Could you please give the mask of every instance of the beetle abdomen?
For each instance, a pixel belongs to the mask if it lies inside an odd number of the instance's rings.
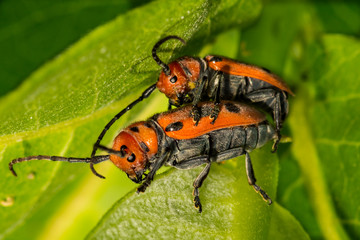
[[[230,159],[241,155],[245,153],[245,151],[249,152],[256,148],[260,148],[266,143],[274,138],[276,134],[273,127],[265,121],[257,125],[252,125],[245,127],[240,126],[236,127],[221,129],[205,134],[197,138],[181,140],[175,140],[176,144],[176,149],[168,164],[177,168],[186,169],[196,167],[205,163],[209,160],[218,162]]]
[[[266,121],[258,125],[252,125],[245,127],[238,127],[218,130],[213,132],[209,133],[210,145],[210,156],[217,155],[219,156],[216,158],[221,158],[220,161],[227,160],[223,156],[226,151],[234,149],[241,150],[237,153],[234,153],[234,157],[241,155],[244,150],[249,152],[254,149],[262,147],[266,143],[271,140],[275,137],[275,132],[272,126],[271,126]]]

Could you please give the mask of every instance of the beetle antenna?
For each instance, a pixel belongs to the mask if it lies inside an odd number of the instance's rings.
[[[163,69],[164,73],[168,76],[170,75],[170,70],[169,66],[162,61],[160,59],[157,55],[156,52],[157,50],[160,46],[162,44],[168,40],[171,39],[176,39],[180,40],[183,44],[187,44],[185,43],[187,42],[178,36],[174,35],[170,35],[158,41],[155,45],[152,50],[152,54],[153,58],[159,66]]]
[[[115,155],[122,157],[126,156],[124,151],[117,151],[106,147],[102,145],[98,145],[97,148],[112,154]],[[97,172],[94,167],[94,164],[98,163],[96,162],[92,162],[91,160],[90,164],[90,168],[93,173],[94,174],[100,178],[105,179],[105,177]],[[96,156],[91,159],[98,157]],[[105,156],[110,156],[108,155],[107,155]]]
[[[121,150],[119,151],[108,148],[102,145],[99,145],[98,148],[104,151],[113,155],[115,155],[123,158],[126,154],[125,151]]]
[[[61,161],[64,161],[72,163],[78,162],[96,164],[104,161],[109,160],[109,155],[103,155],[95,156],[91,158],[77,158],[69,157],[51,156],[40,155],[36,156],[30,156],[22,158],[18,158],[13,160],[9,163],[9,169],[15,177],[17,175],[13,167],[14,164],[26,161],[39,160]]]
[[[93,151],[92,152],[91,157],[94,157],[98,148],[99,148],[100,143],[103,138],[105,134],[108,130],[114,123],[116,121],[123,115],[128,111],[132,109],[133,105],[134,106],[141,101],[149,96],[156,88],[156,84],[153,84],[143,92],[141,96],[130,104],[125,108],[113,117],[109,122],[104,128],[98,137],[97,141],[96,142],[93,147]],[[95,170],[91,166],[91,168],[93,171],[93,173],[99,177]]]
[[[97,163],[90,162],[90,168],[93,174],[98,177],[102,179],[105,179],[105,177],[97,172],[94,167],[94,163],[95,164]]]

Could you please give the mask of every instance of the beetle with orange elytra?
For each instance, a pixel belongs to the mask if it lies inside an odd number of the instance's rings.
[[[93,147],[92,156],[94,156],[103,137],[112,124],[135,105],[139,102],[146,98],[157,88],[169,98],[169,109],[173,106],[178,107],[187,103],[191,103],[193,107],[191,111],[195,125],[198,124],[201,114],[198,107],[199,101],[214,101],[215,104],[210,116],[213,120],[212,123],[215,123],[219,112],[219,107],[220,100],[227,100],[245,102],[252,104],[270,113],[274,121],[277,138],[273,146],[273,152],[275,152],[281,137],[280,131],[289,111],[288,102],[288,94],[294,95],[286,83],[277,76],[266,69],[259,67],[243,63],[224,57],[209,55],[204,58],[192,57],[185,56],[177,59],[169,64],[165,64],[157,55],[158,48],[165,42],[171,39],[176,39],[185,44],[184,40],[177,36],[167,36],[156,43],[152,50],[152,56],[156,62],[162,69],[157,83],[152,85],[143,92],[141,96],[116,115],[104,128]]]
[[[199,189],[209,173],[212,163],[227,160],[245,154],[246,171],[249,184],[261,195],[264,200],[271,204],[272,200],[262,188],[257,185],[249,153],[253,150],[261,147],[269,141],[277,139],[277,134],[272,125],[268,123],[264,114],[256,109],[243,103],[228,101],[224,101],[218,104],[219,110],[217,121],[213,122],[211,115],[215,104],[212,102],[198,103],[200,116],[199,123],[195,126],[191,115],[192,109],[191,105],[179,108],[153,116],[150,120],[135,123],[122,130],[115,138],[112,149],[99,145],[99,148],[109,153],[109,155],[94,156],[89,158],[80,158],[39,155],[15,159],[9,163],[9,168],[16,177],[13,165],[21,162],[33,160],[45,160],[89,163],[94,174],[100,177],[105,178],[96,172],[93,165],[109,159],[133,181],[141,184],[137,191],[143,193],[150,184],[159,168],[165,164],[180,169],[190,169],[205,164],[204,168],[193,183],[194,189],[193,193],[195,206],[201,213],[202,207],[199,196]]]

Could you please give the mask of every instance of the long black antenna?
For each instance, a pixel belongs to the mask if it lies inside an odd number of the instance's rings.
[[[170,35],[158,41],[155,45],[152,50],[152,54],[153,58],[159,66],[163,69],[164,73],[168,76],[170,75],[170,70],[169,66],[162,61],[160,59],[157,55],[156,52],[157,50],[160,46],[162,44],[168,40],[171,39],[176,39],[180,40],[183,44],[187,44],[185,43],[187,42],[178,36],[174,35]]]
[[[117,150],[110,149],[102,145],[97,145],[96,149],[100,149],[107,152],[117,156],[124,157],[125,155],[124,151],[120,150],[121,151],[115,151]],[[98,163],[96,162],[90,162],[90,168],[93,173],[94,174],[100,178],[105,179],[105,177],[97,172],[94,167],[94,164]],[[96,155],[95,158],[97,157]]]
[[[13,167],[14,164],[26,161],[39,160],[61,161],[64,161],[72,163],[79,162],[96,164],[104,161],[109,160],[109,155],[103,155],[95,156],[91,158],[79,158],[69,157],[51,156],[40,155],[36,156],[30,156],[22,158],[18,158],[13,160],[9,163],[9,169],[15,177],[17,175]]]
[[[147,98],[156,88],[156,84],[153,84],[143,92],[141,96],[130,104],[125,108],[113,117],[110,121],[104,128],[98,137],[97,141],[96,142],[93,147],[93,151],[92,151],[91,156],[92,158],[95,156],[96,152],[99,147],[100,143],[103,138],[105,134],[108,130],[114,123],[117,120],[124,114],[128,111],[134,106],[145,98]],[[100,177],[102,175],[100,175],[93,169],[92,165],[90,165],[92,170],[94,174]]]

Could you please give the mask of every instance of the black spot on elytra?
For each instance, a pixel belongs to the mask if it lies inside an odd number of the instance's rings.
[[[130,130],[134,132],[139,132],[139,128],[135,126],[133,127],[131,127]]]
[[[151,151],[150,150],[147,145],[143,142],[140,142],[140,144],[141,148],[147,152]]]
[[[240,111],[240,108],[233,103],[229,102],[224,104],[226,109],[230,112],[237,113],[241,112]]]
[[[175,122],[170,124],[165,128],[166,133],[167,132],[178,131],[182,129],[183,127],[183,123],[181,122]]]
[[[210,60],[210,62],[221,62],[222,60],[222,58],[217,56],[213,56]]]

